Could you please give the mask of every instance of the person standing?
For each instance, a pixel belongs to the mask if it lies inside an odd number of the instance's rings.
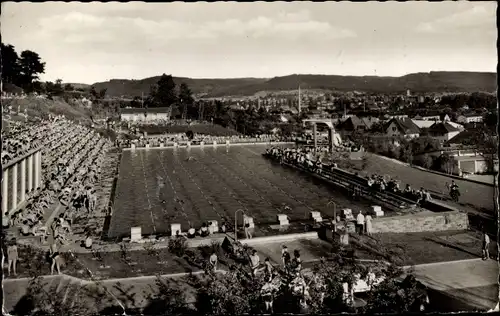
[[[289,266],[291,259],[290,252],[289,254],[288,249],[286,245],[283,245],[282,248],[282,258],[283,264],[285,268],[285,269]]]
[[[266,312],[272,313],[273,309],[274,288],[270,281],[265,283],[261,290],[261,295],[265,305]]]
[[[54,272],[54,268],[56,268],[59,275],[60,274],[61,274],[60,268],[60,264],[59,259],[60,261],[60,255],[57,249],[57,246],[54,242],[50,247],[51,267],[51,276]]]
[[[294,250],[293,269],[294,267],[295,272],[298,273],[301,271],[302,267],[302,262],[300,256],[300,254],[298,250]]]
[[[274,267],[273,266],[270,261],[269,257],[266,257],[264,263],[266,271],[266,276],[270,279],[272,278],[273,272]]]
[[[8,265],[8,271],[9,277],[11,274],[11,267],[15,276],[16,275],[16,271],[18,256],[18,250],[15,239],[14,239],[10,245],[9,245],[7,249]]]
[[[85,248],[89,250],[93,249],[92,248],[93,243],[90,233],[88,233],[85,240]]]
[[[371,236],[372,232],[372,218],[370,214],[367,214],[365,218],[366,232],[368,236]]]
[[[252,254],[250,257],[251,265],[253,274],[255,277],[257,273],[260,265],[260,258],[258,255],[256,250],[254,250],[253,249]]]
[[[217,256],[215,252],[215,250],[210,257],[209,260],[210,263],[213,268],[213,271],[216,272],[217,268],[218,257]]]
[[[363,234],[365,223],[365,218],[361,211],[359,211],[359,212],[356,219],[358,228],[358,232],[361,236]]]
[[[489,258],[489,249],[490,239],[488,235],[484,229],[483,230],[482,250],[483,260],[488,260]]]
[[[250,227],[250,223],[246,222],[244,225],[244,228],[245,236],[247,239],[251,239],[252,237],[251,229]]]

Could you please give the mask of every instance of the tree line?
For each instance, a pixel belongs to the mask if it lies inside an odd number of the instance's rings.
[[[24,92],[29,93],[35,92],[42,94],[47,94],[49,97],[54,96],[62,96],[68,94],[68,92],[78,92],[83,93],[85,89],[76,89],[69,83],[64,84],[62,80],[58,79],[54,82],[48,81],[44,82],[40,81],[40,75],[45,73],[46,62],[43,62],[39,54],[30,50],[25,50],[18,54],[14,46],[10,44],[1,43],[2,67],[2,79],[3,83],[11,84],[23,89]]]
[[[18,55],[13,45],[1,43],[2,67],[2,78],[3,82],[13,84],[21,88],[26,91],[34,91],[38,87],[40,87],[39,75],[45,73],[45,62],[42,61],[38,53],[30,50],[24,50]]]
[[[231,109],[229,104],[220,100],[195,100],[191,90],[186,83],[181,83],[178,88],[171,75],[163,74],[155,85],[152,85],[148,94],[145,98],[136,97],[131,101],[129,105],[136,108],[144,108],[147,112],[147,108],[170,107],[172,111],[170,116],[174,119],[180,119],[206,121],[226,127],[248,135],[267,133],[277,126],[278,120],[277,116],[272,113],[268,112],[263,108],[258,109],[251,107],[244,110],[238,109]]]

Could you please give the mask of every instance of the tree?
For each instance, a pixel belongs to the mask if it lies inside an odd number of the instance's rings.
[[[130,103],[130,106],[134,108],[138,108],[142,106],[141,99],[141,98],[137,96],[136,95]]]
[[[181,83],[180,88],[178,99],[184,104],[191,105],[194,103],[194,98],[192,97],[192,93],[190,89],[186,83]]]
[[[429,154],[425,153],[422,159],[422,166],[427,169],[430,169],[432,167],[433,161],[432,157]]]
[[[156,91],[152,97],[154,101],[153,105],[160,107],[169,107],[173,105],[177,102],[177,96],[175,90],[176,85],[171,75],[163,74],[158,81],[156,87]]]
[[[412,149],[410,145],[405,145],[407,146],[401,147],[400,155],[400,159],[405,162],[409,164],[412,164],[413,160],[413,154]]]
[[[1,43],[2,69],[2,80],[9,83],[16,84],[18,83],[19,73],[19,67],[18,63],[19,61],[19,57],[13,45],[6,45]]]
[[[100,100],[103,100],[105,97],[107,90],[108,89],[104,88],[100,90],[98,95]]]
[[[98,99],[99,97],[99,95],[94,86],[91,86],[90,93],[91,97],[93,100],[94,101]]]
[[[436,160],[437,168],[442,171],[448,174],[452,174],[453,170],[453,159],[448,153],[444,153],[437,159]]]
[[[63,94],[64,90],[61,79],[57,79],[55,83],[52,88],[54,89],[50,92],[53,95],[59,96]]]
[[[157,275],[156,284],[158,288],[158,293],[150,294],[148,298],[149,302],[143,311],[144,315],[182,315],[194,312],[187,309],[187,301],[185,293],[179,288],[178,284],[170,284],[169,280],[161,277]]]
[[[238,315],[258,312],[260,305],[260,290],[262,286],[261,280],[254,278],[248,273],[240,268],[236,268],[224,274],[216,274],[212,271],[208,271],[208,277],[204,280],[198,281],[195,286],[197,289],[197,300],[196,305],[198,313],[205,315]]]
[[[19,82],[24,89],[30,90],[33,82],[39,80],[39,74],[44,73],[45,69],[45,63],[41,61],[40,56],[36,53],[32,51],[26,50],[21,53],[19,61],[19,65],[20,75]]]
[[[423,312],[427,297],[426,289],[422,284],[418,282],[412,274],[407,275],[403,281],[397,280],[403,273],[401,269],[390,265],[385,271],[386,277],[381,283],[374,286],[372,291],[370,291],[366,310],[372,313],[391,313],[396,314],[414,312]]]
[[[67,91],[73,91],[74,89],[74,88],[71,84],[67,83],[66,85],[65,83],[64,90]]]

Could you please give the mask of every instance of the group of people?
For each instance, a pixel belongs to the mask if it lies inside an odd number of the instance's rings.
[[[304,148],[283,148],[273,147],[266,150],[266,154],[271,156],[281,161],[288,162],[293,164],[300,165],[315,172],[322,172],[322,170],[325,166],[318,157],[314,155],[312,149],[306,147]],[[376,190],[382,192],[390,192],[400,194],[411,200],[419,203],[432,200],[430,192],[422,187],[418,190],[413,190],[409,184],[407,184],[405,189],[401,191],[399,181],[392,179],[386,180],[383,176],[375,175],[367,176],[367,185]],[[458,187],[453,180],[450,188],[458,191]],[[330,166],[335,168],[335,165]]]
[[[72,227],[77,217],[85,217],[97,207],[97,198],[95,185],[99,178],[105,153],[112,144],[109,140],[103,138],[96,132],[87,127],[68,120],[64,117],[58,116],[41,121],[37,130],[27,126],[25,133],[20,127],[16,128],[24,135],[21,139],[27,139],[41,149],[42,163],[42,172],[40,180],[40,185],[27,193],[25,205],[8,217],[4,214],[2,222],[4,229],[19,228],[21,236],[40,236],[45,241],[51,234],[54,239],[54,245],[66,243],[68,234],[74,233]],[[52,245],[51,249],[52,271],[56,268],[60,272],[59,254]],[[46,223],[49,211],[54,212],[59,205],[61,211],[48,228]]]
[[[28,122],[16,121],[5,121],[2,127],[2,152],[1,156],[2,160],[2,164],[7,164],[15,159],[24,155],[33,150],[44,146],[55,137],[60,136],[56,129],[60,126],[60,122],[56,122],[61,117],[50,117],[46,119],[31,118]]]
[[[142,136],[135,140],[125,139],[120,139],[116,141],[116,145],[120,147],[130,147],[133,143],[138,147],[144,147],[148,144],[153,147],[159,147],[161,143],[165,145],[175,143],[185,143],[189,141],[194,144],[199,144],[203,142],[207,145],[213,144],[214,140],[218,144],[225,144],[227,140],[231,143],[243,143],[281,141],[279,137],[272,135],[260,135],[253,137],[240,135],[226,136],[215,136],[200,134],[194,134],[192,138],[188,137],[185,133],[175,133],[171,134],[163,134],[158,137],[152,137],[150,138]]]
[[[283,244],[281,251],[281,257],[282,269],[276,268],[271,262],[269,256],[262,262],[256,250],[253,250],[249,256],[249,260],[252,276],[258,278],[263,278],[265,281],[261,289],[261,295],[267,311],[271,312],[273,308],[273,302],[276,294],[280,288],[282,278],[291,278],[290,287],[291,291],[296,295],[300,297],[302,304],[307,304],[306,300],[310,299],[308,292],[308,287],[302,274],[302,260],[298,250],[293,250],[293,258],[290,253],[287,246]],[[217,272],[218,257],[215,251],[210,256],[208,262],[212,270]]]
[[[403,195],[406,198],[416,202],[417,204],[426,201],[431,201],[432,199],[430,192],[426,190],[422,187],[418,190],[413,189],[408,183],[405,188],[406,189],[401,190],[399,181],[391,178],[387,181],[384,176],[376,175],[372,175],[367,177],[367,183],[369,187],[378,191],[383,192],[390,192]]]

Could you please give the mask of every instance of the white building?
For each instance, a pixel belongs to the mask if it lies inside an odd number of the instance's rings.
[[[122,121],[149,121],[162,120],[166,121],[170,120],[171,111],[171,107],[162,107],[160,108],[127,108],[121,109],[120,117]]]
[[[457,117],[457,122],[464,124],[469,123],[479,122],[483,122],[483,117],[482,115],[472,114],[467,114],[465,115],[461,115]]]

